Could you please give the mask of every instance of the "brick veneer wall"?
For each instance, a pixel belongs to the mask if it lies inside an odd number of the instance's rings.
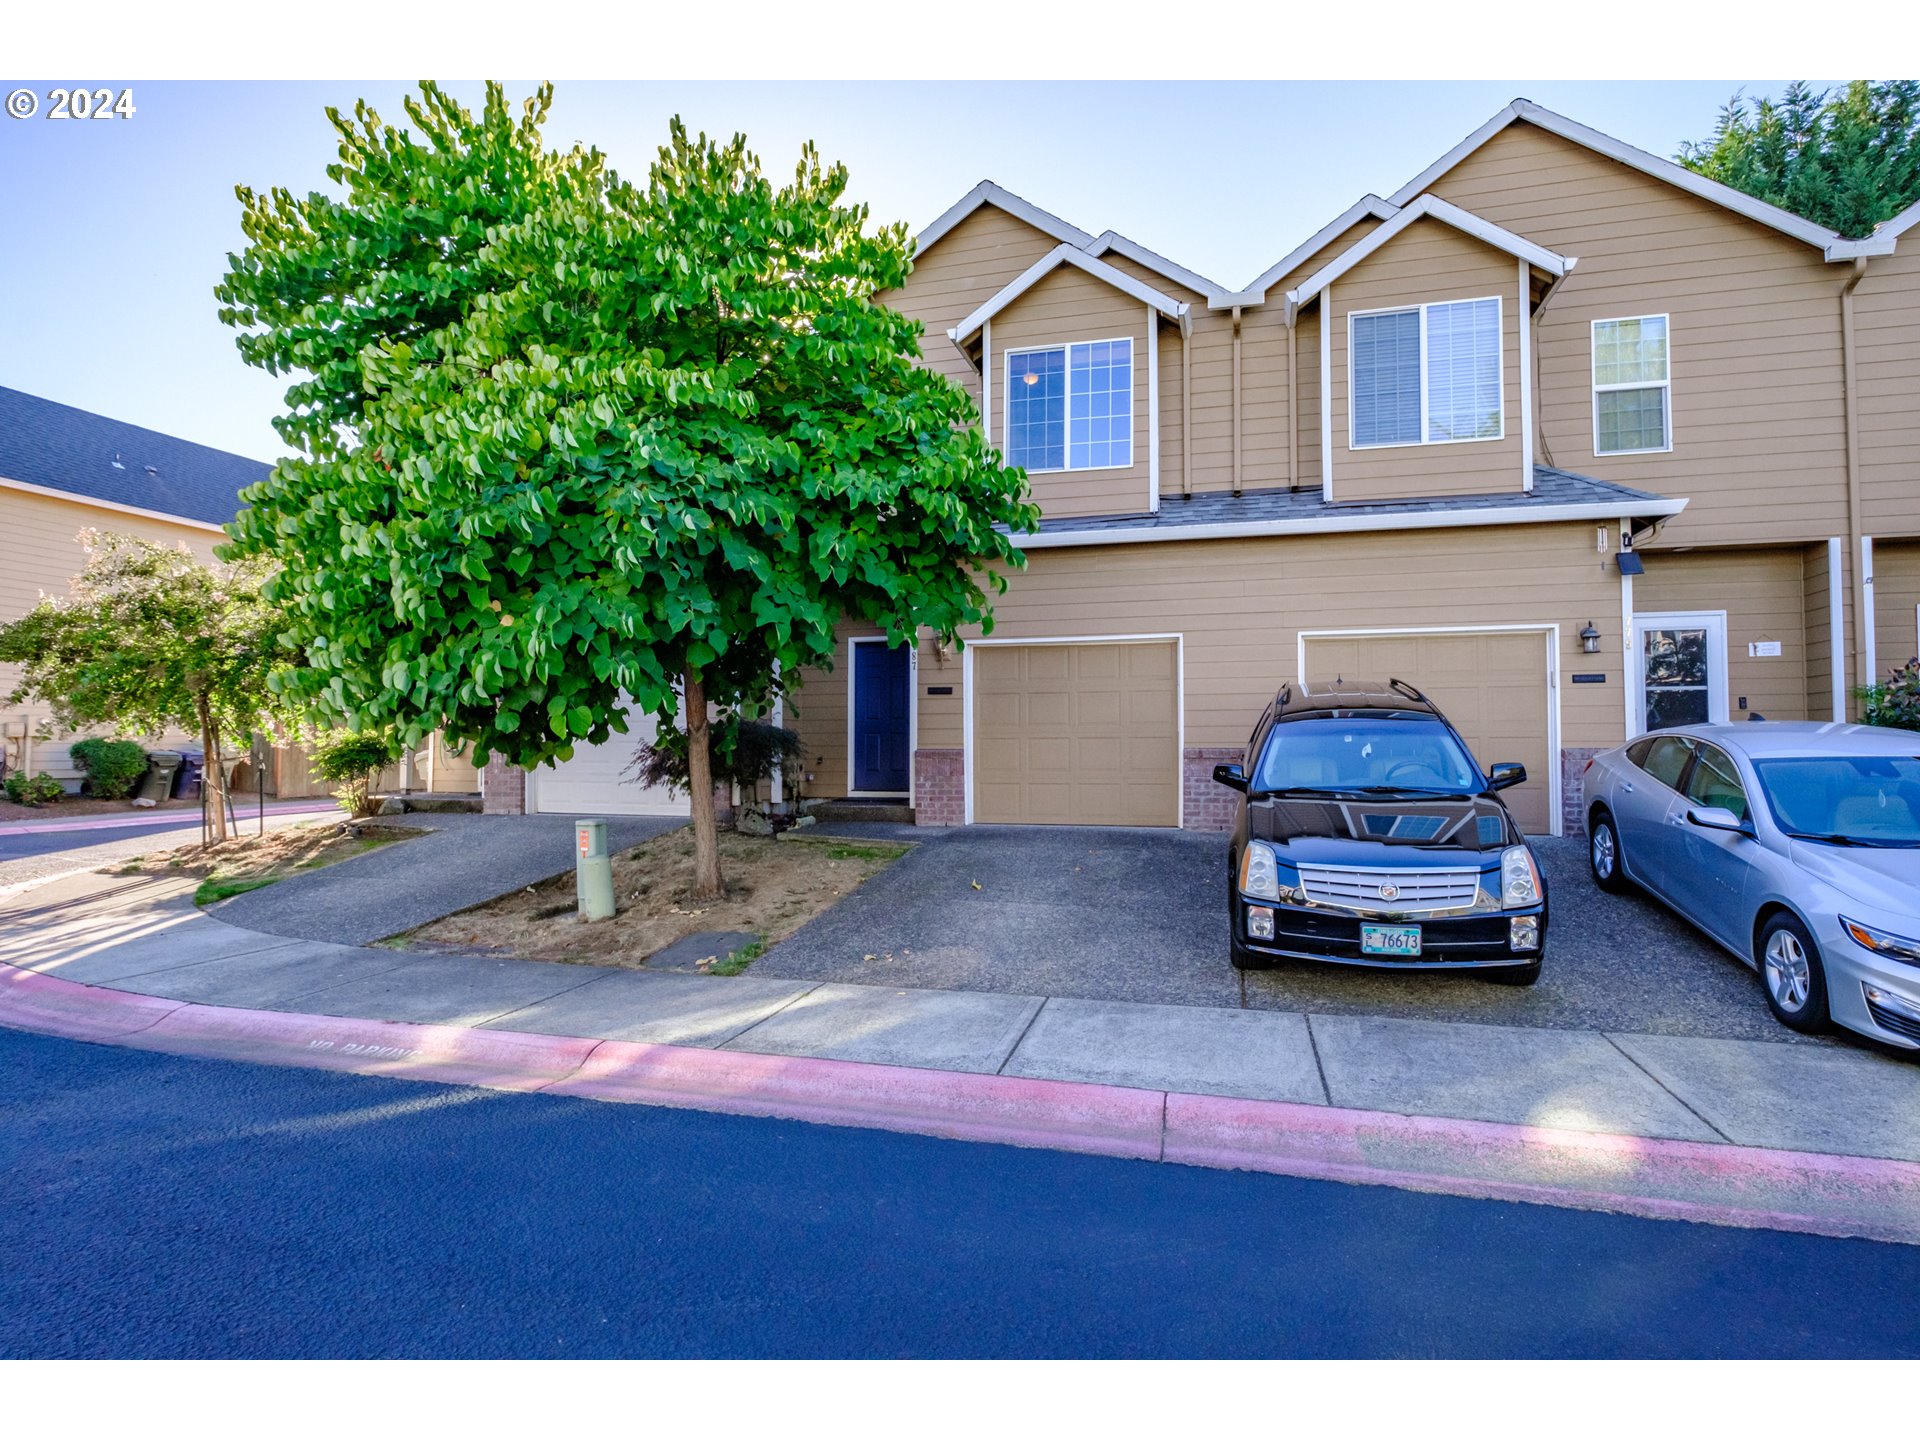
[[[964,754],[961,749],[919,749],[914,754],[914,789],[915,823],[921,825],[962,825],[965,821]]]
[[[1211,773],[1216,764],[1241,762],[1244,757],[1244,747],[1189,747],[1183,753],[1182,779],[1183,799],[1183,829],[1206,831],[1226,831],[1232,827],[1239,793],[1214,781]]]
[[[481,788],[483,800],[483,812],[487,814],[518,815],[526,813],[526,776],[524,770],[501,759],[490,756],[481,771]]]
[[[1585,771],[1588,761],[1609,747],[1568,747],[1561,750],[1561,804],[1562,834],[1569,836],[1583,835],[1586,830],[1586,806],[1584,789]]]

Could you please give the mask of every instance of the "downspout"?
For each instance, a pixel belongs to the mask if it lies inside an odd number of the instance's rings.
[[[1242,466],[1242,307],[1234,305],[1231,312],[1232,328],[1232,493],[1237,497],[1243,493]]]
[[[1850,562],[1856,573],[1852,589],[1855,606],[1855,649],[1856,675],[1861,685],[1872,683],[1872,660],[1867,636],[1870,624],[1868,607],[1872,604],[1871,578],[1866,569],[1859,478],[1856,373],[1852,295],[1867,271],[1866,257],[1855,257],[1852,273],[1839,295],[1843,364],[1845,446]]]
[[[1191,341],[1192,327],[1190,313],[1181,315],[1180,324],[1182,368],[1182,497],[1187,500],[1192,499]]]
[[[1538,320],[1572,272],[1573,266],[1570,262],[1561,275],[1553,278],[1534,307],[1529,322],[1532,328],[1531,362],[1532,366],[1533,422],[1536,456],[1544,456],[1546,465],[1554,468],[1556,463],[1545,437],[1542,417],[1544,408],[1542,403],[1539,379],[1541,365]]]

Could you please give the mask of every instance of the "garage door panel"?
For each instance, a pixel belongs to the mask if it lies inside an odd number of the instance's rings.
[[[632,782],[626,771],[640,745],[650,742],[657,732],[654,718],[628,706],[628,733],[612,735],[602,746],[578,745],[570,759],[535,768],[528,776],[528,808],[535,813],[590,815],[689,815],[689,797],[671,794],[665,787],[647,787]]]
[[[1529,781],[1502,794],[1523,830],[1536,834],[1552,833],[1551,786],[1554,759],[1548,744],[1550,698],[1547,679],[1547,636],[1540,631],[1316,638],[1307,639],[1307,678],[1323,682],[1337,677],[1366,680],[1400,679],[1424,692],[1457,728],[1482,766],[1514,760],[1526,766]]]
[[[1172,642],[994,645],[978,649],[974,675],[975,744],[972,756],[975,819],[984,823],[1175,825],[1178,821],[1178,762],[1177,667]]]

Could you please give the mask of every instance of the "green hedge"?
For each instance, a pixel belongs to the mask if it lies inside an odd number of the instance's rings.
[[[32,807],[59,801],[65,793],[61,784],[45,771],[30,777],[18,772],[9,775],[3,784],[6,798],[16,804]]]
[[[89,738],[72,744],[69,752],[74,762],[87,776],[87,793],[98,799],[120,799],[128,795],[147,770],[149,762],[146,751],[137,742],[114,739]]]

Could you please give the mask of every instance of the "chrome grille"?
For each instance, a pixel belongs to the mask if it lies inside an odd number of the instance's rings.
[[[1314,903],[1336,905],[1353,909],[1402,912],[1465,908],[1472,905],[1479,889],[1480,873],[1477,869],[1420,869],[1398,870],[1327,866],[1302,864],[1298,867],[1306,897]]]

